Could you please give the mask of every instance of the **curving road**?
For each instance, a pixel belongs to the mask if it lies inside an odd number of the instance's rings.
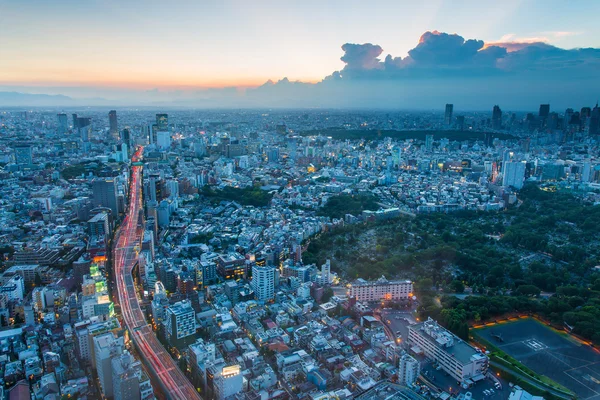
[[[136,247],[140,245],[142,230],[138,226],[139,212],[142,208],[141,187],[141,166],[132,166],[132,173],[130,185],[130,201],[128,213],[117,233],[113,260],[115,281],[122,317],[126,327],[140,354],[144,357],[146,365],[160,383],[167,397],[171,399],[202,400],[194,387],[177,366],[175,362],[160,343],[153,331],[146,321],[145,316],[140,306],[132,275],[132,270],[137,261],[137,251]],[[139,161],[143,148],[139,148],[132,158],[133,163]]]

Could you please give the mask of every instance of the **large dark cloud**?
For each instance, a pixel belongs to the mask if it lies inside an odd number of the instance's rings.
[[[460,35],[431,31],[423,34],[416,47],[408,52],[408,57],[404,58],[387,55],[383,62],[378,58],[383,52],[382,47],[370,43],[364,44],[344,44],[341,49],[346,53],[340,58],[347,65],[340,71],[330,76],[328,80],[347,79],[403,79],[433,77],[465,77],[528,73],[537,71],[542,72],[570,72],[587,76],[600,70],[593,71],[600,66],[600,49],[580,49],[566,50],[544,43],[522,43],[514,42],[486,44],[481,40],[470,39],[466,40]]]

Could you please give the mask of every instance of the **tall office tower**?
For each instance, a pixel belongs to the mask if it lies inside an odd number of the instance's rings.
[[[120,132],[120,139],[122,143],[126,144],[128,148],[132,148],[131,143],[131,133],[129,129],[127,127]]]
[[[465,118],[463,115],[456,116],[457,126],[460,131],[462,131],[464,130]]]
[[[167,131],[168,129],[168,114],[156,114],[156,119],[157,131]]]
[[[113,384],[111,359],[118,356],[123,353],[124,347],[124,337],[117,338],[111,331],[93,338],[94,348],[95,366],[102,391],[105,397],[113,397]]]
[[[502,125],[502,112],[499,106],[495,105],[493,108],[492,119],[492,128],[495,129],[500,129]]]
[[[266,301],[270,300],[274,297],[275,277],[275,268],[268,266],[252,266],[252,277],[251,286],[255,293],[257,300],[262,301]]]
[[[195,340],[196,329],[195,314],[190,302],[186,300],[178,302],[168,307],[165,312],[165,319],[164,321],[166,338],[170,346],[178,348],[182,348],[192,344]]]
[[[77,117],[76,122],[77,129],[80,139],[83,143],[84,147],[83,151],[87,151],[87,146],[89,146],[89,141],[92,131],[92,125],[91,118],[87,117]]]
[[[591,116],[591,108],[589,107],[582,107],[580,111],[580,118],[584,121]]]
[[[453,104],[446,104],[445,109],[445,114],[444,121],[445,125],[450,125],[452,124],[453,108]]]
[[[406,386],[410,386],[415,383],[419,376],[420,370],[420,363],[413,357],[407,353],[408,352],[403,351],[399,359],[398,368],[398,379],[399,383]]]
[[[513,187],[517,189],[522,189],[523,185],[525,173],[526,163],[522,162],[510,161],[504,164],[503,180],[502,185],[505,186],[509,186]]]
[[[152,124],[151,129],[151,137],[150,144],[155,144],[156,146],[157,141],[158,125],[156,124]]]
[[[426,150],[430,153],[433,149],[434,136],[432,135],[426,135],[425,146]]]
[[[150,144],[154,143],[153,142],[152,131],[152,125],[143,125],[141,128],[141,136],[146,139],[145,143]]]
[[[72,117],[73,131],[76,131],[78,128],[78,115],[74,113],[73,112]]]
[[[60,113],[58,115],[57,113],[58,125],[57,133],[60,134],[66,134],[68,131],[68,119],[66,114],[64,113]]]
[[[136,360],[129,352],[125,352],[119,356],[115,357],[111,360],[114,400],[127,400],[132,399],[137,400],[141,399],[140,386],[145,377],[142,371],[141,362]]]
[[[166,150],[170,148],[171,144],[171,137],[170,132],[166,131],[158,131],[157,134],[157,139],[156,143],[157,147],[161,150]]]
[[[102,206],[111,209],[113,218],[117,218],[118,214],[117,189],[116,181],[112,178],[108,179],[104,179],[96,178],[92,183],[93,198],[94,206]]]
[[[600,108],[597,103],[596,105],[591,112],[590,118],[589,129],[589,134],[592,135],[596,135],[600,134]]]
[[[571,108],[567,108],[569,109],[566,109],[563,121],[563,128],[566,129],[568,128],[570,124],[574,114],[574,110]]]
[[[15,163],[18,165],[30,165],[33,163],[32,152],[32,145],[21,144],[23,145],[16,145],[14,148],[14,153]]]
[[[117,114],[116,110],[112,110],[108,112],[109,122],[109,132],[112,139],[117,140],[119,139],[119,135],[117,119]]]
[[[539,109],[539,113],[538,115],[540,122],[540,127],[546,127],[547,121],[550,111],[550,105],[548,104],[541,104]]]

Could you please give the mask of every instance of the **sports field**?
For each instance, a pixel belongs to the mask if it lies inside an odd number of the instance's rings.
[[[553,330],[541,323],[533,319],[522,319],[514,322],[510,322],[482,328],[476,330],[477,334],[540,375],[545,375],[576,393],[579,398],[590,400],[600,400],[600,353],[588,346],[580,343],[574,339]]]

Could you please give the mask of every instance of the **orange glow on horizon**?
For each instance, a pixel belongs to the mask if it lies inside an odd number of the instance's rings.
[[[162,79],[158,80],[141,78],[123,79],[105,79],[101,77],[97,79],[90,78],[61,80],[57,79],[4,79],[0,75],[0,85],[35,87],[41,86],[56,87],[98,87],[120,89],[126,89],[149,90],[155,89],[170,90],[194,90],[211,89],[236,88],[240,90],[259,87],[270,80],[276,83],[279,79],[265,78],[254,78],[250,79],[236,78],[227,79],[223,78],[202,80],[198,79]],[[300,82],[310,84],[316,84],[323,79],[311,78],[288,79],[291,82]]]

